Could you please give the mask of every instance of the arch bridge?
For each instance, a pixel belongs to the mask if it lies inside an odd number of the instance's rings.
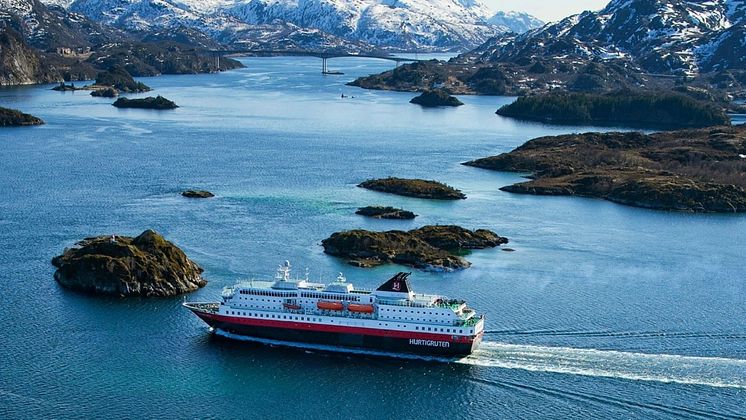
[[[244,49],[228,49],[224,50],[211,50],[209,51],[215,59],[217,68],[220,67],[219,63],[220,57],[231,55],[242,55],[247,54],[259,56],[303,56],[316,57],[322,59],[322,74],[341,74],[338,72],[329,71],[327,64],[327,60],[334,58],[366,58],[386,60],[395,62],[397,67],[400,63],[407,62],[412,62],[427,61],[422,59],[398,57],[391,55],[377,54],[334,52],[295,50],[266,50]]]

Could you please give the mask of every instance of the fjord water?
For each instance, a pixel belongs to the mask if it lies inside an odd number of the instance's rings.
[[[345,76],[322,77],[318,59],[297,58],[245,58],[246,69],[211,75],[165,76],[142,80],[182,107],[174,111],[120,110],[86,92],[59,93],[40,86],[0,90],[0,105],[24,110],[45,119],[46,126],[0,130],[0,266],[3,329],[0,339],[0,417],[92,417],[348,418],[645,417],[734,417],[746,415],[746,218],[738,215],[707,215],[650,211],[591,199],[513,195],[498,188],[520,180],[520,176],[465,167],[460,162],[510,150],[533,137],[593,129],[520,123],[494,115],[495,109],[512,98],[464,97],[465,107],[429,110],[407,103],[413,94],[361,90],[343,85],[354,77],[390,68],[389,62],[355,59],[331,60],[330,67],[343,69]],[[64,290],[54,282],[50,259],[81,238],[98,234],[137,234],[150,227],[162,233],[204,267],[209,286],[186,297],[190,300],[215,300],[222,288],[250,275],[272,275],[276,265],[289,258],[300,276],[308,266],[311,279],[335,277],[340,270],[357,286],[373,288],[402,267],[388,266],[370,270],[354,268],[324,254],[319,242],[335,231],[353,228],[408,229],[427,224],[456,224],[471,228],[488,228],[510,238],[511,253],[494,249],[469,254],[471,269],[451,273],[415,272],[411,278],[416,290],[465,298],[488,318],[485,343],[475,355],[461,361],[380,358],[370,354],[334,354],[323,348],[300,349],[231,341],[211,335],[205,325],[180,306],[183,299],[129,299],[90,297]],[[457,202],[433,202],[370,192],[354,186],[364,179],[392,175],[440,180],[464,190],[469,199]],[[353,214],[362,205],[397,205],[421,215],[413,221],[369,220]],[[191,201],[178,195],[186,188],[210,189],[217,198]]]

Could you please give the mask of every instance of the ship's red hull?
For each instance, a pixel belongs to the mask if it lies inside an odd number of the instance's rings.
[[[455,336],[444,334],[418,333],[414,332],[355,327],[336,325],[325,325],[303,322],[271,320],[228,316],[194,310],[196,314],[210,326],[233,334],[251,337],[302,343],[308,343],[384,351],[445,356],[462,356],[470,354],[478,345],[482,337],[481,333],[474,337]]]

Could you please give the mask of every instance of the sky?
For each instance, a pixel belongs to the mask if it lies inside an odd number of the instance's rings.
[[[556,21],[568,16],[574,14],[587,10],[598,10],[603,8],[610,0],[482,0],[491,10],[514,11],[519,11],[531,14],[545,21]]]

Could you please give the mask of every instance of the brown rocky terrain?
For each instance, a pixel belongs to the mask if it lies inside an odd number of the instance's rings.
[[[501,188],[505,191],[541,195],[572,195],[601,198],[632,206],[655,209],[701,212],[746,212],[746,126],[725,126],[707,128],[654,133],[649,135],[633,132],[590,133],[543,137],[532,140],[508,153],[467,162],[464,165],[494,170],[531,173],[532,180]]]
[[[360,207],[356,212],[356,214],[368,217],[383,219],[414,219],[417,215],[410,211],[405,210],[392,207],[374,206]]]
[[[52,259],[52,263],[57,269],[53,277],[63,286],[75,290],[97,294],[128,296],[172,296],[194,291],[208,283],[201,276],[203,269],[187,257],[182,250],[152,230],[147,230],[135,238],[123,236],[101,236],[89,238],[79,242],[75,248],[66,249],[63,254]]]
[[[402,264],[422,269],[454,270],[470,267],[470,263],[461,256],[465,251],[496,247],[508,242],[507,238],[500,237],[492,231],[481,229],[473,231],[457,226],[426,226],[418,229],[407,231],[394,231],[376,232],[364,230],[353,230],[335,233],[322,242],[325,253],[346,259],[350,264],[362,267],[371,267],[388,263]]]
[[[376,191],[411,197],[420,198],[446,200],[455,200],[464,199],[467,197],[459,190],[442,183],[433,180],[409,179],[390,177],[388,178],[367,180],[358,185],[359,187]]]

